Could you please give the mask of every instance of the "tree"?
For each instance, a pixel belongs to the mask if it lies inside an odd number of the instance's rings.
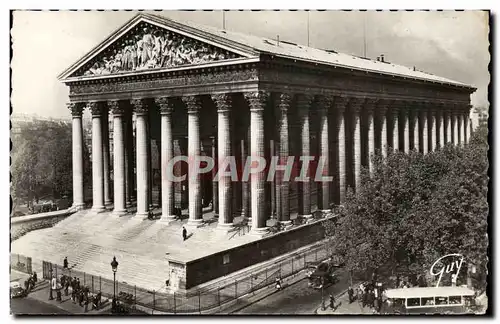
[[[12,137],[12,163],[11,167],[12,179],[12,195],[15,202],[21,203],[26,201],[29,207],[43,197],[48,196],[55,198],[59,198],[64,195],[70,196],[72,192],[72,136],[71,123],[55,121],[36,120],[32,121],[19,123]],[[84,154],[84,164],[88,164],[88,155]]]
[[[484,265],[486,261],[488,240],[486,236],[488,207],[487,201],[488,167],[487,129],[479,128],[474,134],[469,145],[462,147],[447,145],[441,150],[424,155],[414,152],[407,154],[399,152],[391,153],[384,159],[378,154],[373,157],[374,172],[371,176],[363,169],[361,176],[361,185],[356,194],[348,192],[343,208],[339,209],[337,223],[330,222],[325,225],[327,235],[333,238],[330,242],[332,251],[341,255],[346,261],[347,269],[352,271],[361,270],[370,272],[386,267],[393,273],[406,276],[414,276],[427,272],[436,259],[450,253],[461,253],[469,263]]]

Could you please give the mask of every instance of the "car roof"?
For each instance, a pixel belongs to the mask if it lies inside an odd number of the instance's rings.
[[[11,282],[10,283],[10,287],[13,288],[21,287],[19,282],[17,281],[13,281]]]
[[[470,296],[474,295],[474,291],[466,287],[415,287],[411,288],[406,288],[390,289],[386,291],[386,296],[389,298],[423,298],[445,296]]]

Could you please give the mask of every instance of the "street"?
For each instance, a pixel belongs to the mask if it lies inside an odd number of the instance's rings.
[[[24,298],[15,298],[10,300],[11,302],[10,306],[12,314],[17,315],[22,315],[27,314],[31,315],[40,314],[70,314],[70,313],[62,309],[52,305],[34,299],[29,297]]]
[[[290,286],[286,286],[283,290],[275,293],[235,313],[237,314],[314,314],[315,310],[321,305],[321,290],[308,287],[308,280],[304,279]],[[324,290],[325,303],[328,304],[328,297],[330,293],[335,295],[347,289],[349,285],[349,277],[348,272],[342,269],[337,272],[339,280],[336,284],[328,286]]]

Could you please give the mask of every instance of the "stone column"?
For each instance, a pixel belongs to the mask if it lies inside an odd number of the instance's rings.
[[[108,101],[108,106],[113,116],[113,180],[114,192],[113,196],[114,204],[113,214],[116,216],[120,216],[127,213],[126,206],[125,183],[125,165],[124,134],[124,124],[123,120],[124,116],[124,107],[116,100],[112,101]]]
[[[241,181],[241,196],[242,206],[241,217],[246,218],[250,216],[249,209],[249,182],[247,181]],[[243,170],[247,157],[248,146],[248,142],[245,138],[248,136],[247,135],[248,132],[243,132],[243,139],[240,140],[240,146],[241,152],[240,150],[242,164],[242,168]]]
[[[298,94],[296,101],[299,118],[300,127],[300,136],[302,145],[301,156],[310,156],[310,124],[309,111],[313,98],[311,95]],[[311,207],[311,185],[309,176],[310,166],[309,167],[306,176],[309,180],[301,182],[302,194],[302,209],[298,214],[307,219],[312,218]],[[310,163],[303,160],[300,164],[301,170],[306,167],[305,163]]]
[[[288,158],[290,154],[289,149],[289,132],[288,113],[292,98],[290,94],[286,93],[281,93],[276,103],[279,109],[279,146],[278,150],[279,156],[279,165],[286,165]],[[279,204],[277,211],[278,211],[277,218],[283,225],[288,226],[291,224],[290,217],[289,191],[290,179],[284,179],[285,171],[276,171],[276,181],[278,188],[277,200]]]
[[[84,168],[83,163],[83,137],[82,114],[83,110],[85,107],[85,103],[69,103],[67,107],[71,110],[72,118],[72,162],[73,184],[73,201],[72,208],[78,210],[85,208],[84,195],[84,189],[83,172]]]
[[[127,110],[125,110],[123,118],[124,136],[124,142],[125,140],[124,148],[125,162],[124,160],[125,168],[125,192],[126,206],[127,208],[131,207],[131,202],[130,195],[131,197],[130,186],[130,170],[131,166],[129,162],[129,155],[131,150],[130,145],[129,139],[130,135],[129,123],[131,123],[131,120]]]
[[[349,99],[347,97],[339,96],[334,98],[334,108],[336,119],[336,129],[337,147],[334,149],[337,151],[338,157],[337,163],[338,167],[334,172],[335,190],[338,190],[339,204],[343,204],[346,196],[347,182],[347,157],[346,153],[348,137],[349,127],[346,127],[346,117],[347,115],[346,108]]]
[[[420,127],[418,121],[418,117],[419,113],[417,104],[413,104],[411,112],[410,110],[409,118],[409,122],[410,144],[410,150],[413,150],[417,152],[420,152]]]
[[[189,168],[188,175],[189,183],[188,181],[189,197],[189,216],[188,225],[194,227],[199,227],[203,222],[202,214],[201,197],[200,174],[193,174],[194,168],[194,163],[199,163],[200,149],[200,128],[199,111],[202,104],[199,97],[193,96],[182,97],[182,101],[186,104],[188,112],[188,150]]]
[[[218,195],[219,197],[218,186],[218,181],[215,181],[215,177],[217,173],[218,161],[217,146],[216,141],[217,143],[217,139],[216,135],[211,137],[212,143],[212,157],[214,161],[214,167],[212,170],[212,199],[214,218],[218,218],[219,216],[219,202]]]
[[[102,146],[103,142],[102,137],[102,126],[103,102],[92,102],[89,104],[92,115],[92,181],[93,201],[92,210],[96,212],[102,212],[105,210],[104,203],[104,185],[103,162],[103,151]]]
[[[104,184],[104,202],[106,206],[112,204],[113,202],[111,198],[111,194],[112,188],[111,190],[110,171],[110,164],[109,131],[109,113],[107,105],[103,105],[102,120],[101,119],[102,133],[102,137],[103,145],[102,143],[103,157],[103,162]]]
[[[451,106],[450,110],[449,111],[450,120],[451,130],[452,142],[455,146],[458,142],[458,133],[457,120],[456,115],[454,110],[454,106]]]
[[[366,126],[368,129],[368,167],[370,172],[373,172],[373,162],[372,158],[375,153],[375,134],[376,126],[375,124],[376,120],[375,115],[376,113],[375,108],[377,104],[377,100],[372,99],[368,99],[365,104],[366,122]]]
[[[437,151],[436,150],[436,113],[433,107],[431,107],[428,111],[428,146],[429,152]]]
[[[350,103],[349,111],[351,115],[351,123],[353,142],[353,156],[354,178],[353,188],[355,192],[359,189],[360,183],[361,168],[362,164],[361,151],[362,142],[361,141],[361,109],[365,103],[364,99],[357,98],[353,98]]]
[[[455,111],[457,124],[457,132],[458,134],[457,139],[458,139],[457,143],[458,145],[462,145],[463,143],[463,119],[461,114],[459,110],[457,111]]]
[[[445,110],[445,121],[444,123],[446,132],[445,133],[445,138],[446,136],[445,143],[449,143],[452,142],[452,134],[451,119],[450,112],[447,110]]]
[[[269,97],[269,93],[262,91],[250,92],[243,95],[248,102],[250,107],[250,130],[251,134],[250,139],[250,155],[255,158],[265,158],[264,143],[264,108]],[[252,218],[251,235],[263,236],[267,231],[266,221],[267,219],[267,215],[265,215],[265,190],[264,188],[266,176],[264,171],[251,174],[251,214]]]
[[[398,121],[399,113],[399,108],[394,101],[391,105],[389,113],[391,117],[391,121],[390,126],[388,132],[389,141],[389,145],[392,150],[397,151],[399,150],[399,119]]]
[[[469,129],[470,128],[469,121],[469,111],[467,110],[466,109],[463,113],[463,132],[464,144],[468,144],[469,140],[470,140]]]
[[[175,214],[174,210],[175,206],[175,199],[174,182],[169,177],[174,174],[173,165],[170,167],[173,169],[168,169],[169,162],[173,159],[174,155],[173,145],[172,122],[172,114],[174,107],[172,99],[165,97],[154,98],[156,105],[160,108],[161,120],[161,152],[160,156],[161,184],[161,199],[162,215],[160,221],[167,223],[175,219]]]
[[[419,136],[421,152],[426,155],[429,151],[429,143],[428,136],[429,132],[428,127],[428,113],[425,106],[421,104],[419,112]]]
[[[329,125],[328,112],[332,104],[332,97],[321,96],[318,102],[319,124],[319,155],[322,159],[322,165],[318,165],[319,168],[323,168],[322,176],[325,177],[330,176],[330,169],[329,171],[330,162],[329,151],[330,153],[329,144],[330,140],[329,135]],[[331,211],[330,204],[330,187],[331,183],[328,181],[319,182],[321,196],[318,196],[318,207],[323,213],[327,213]],[[315,178],[315,174],[311,176]]]
[[[131,208],[132,204],[132,198],[134,195],[135,186],[134,183],[134,163],[135,159],[134,148],[134,130],[132,116],[132,111],[129,101],[125,117],[126,122],[125,125],[125,140],[126,142],[125,149],[126,181],[126,206]]]
[[[212,99],[216,105],[218,116],[218,122],[217,127],[218,133],[217,137],[218,141],[218,165],[221,166],[227,158],[231,156],[232,148],[231,119],[232,99],[230,94],[219,94],[215,95],[212,95]],[[233,220],[233,184],[230,176],[224,175],[224,176],[219,173],[218,185],[219,195],[219,217],[218,230],[225,232],[229,231],[234,227]],[[220,170],[219,172],[228,170]]]
[[[136,219],[142,219],[148,216],[149,208],[148,194],[149,190],[148,186],[149,168],[148,145],[147,141],[149,140],[147,136],[148,118],[148,104],[141,99],[134,99],[130,101],[133,106],[136,119],[136,173],[137,181],[136,179],[137,193],[137,206]]]
[[[436,133],[437,139],[437,144],[438,148],[442,148],[444,145],[444,131],[443,114],[442,107],[439,105],[436,112],[436,121],[437,135]]]
[[[388,123],[390,123],[388,112],[388,107],[389,103],[388,102],[384,100],[385,101],[380,101],[377,108],[377,113],[379,116],[380,123],[381,141],[381,148],[382,156],[385,158],[387,155],[388,151],[390,148],[388,129]]]
[[[409,123],[410,107],[408,103],[405,103],[401,110],[400,111],[400,130],[403,134],[400,137],[399,150],[407,154],[410,152],[410,134]],[[403,140],[402,142],[400,141]]]

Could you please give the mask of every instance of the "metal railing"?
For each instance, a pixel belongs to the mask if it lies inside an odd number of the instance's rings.
[[[245,295],[254,293],[258,290],[274,284],[277,275],[283,279],[297,274],[307,267],[309,263],[323,260],[327,258],[327,252],[322,244],[314,249],[295,254],[285,260],[237,280],[223,282],[186,294],[174,293],[166,293],[164,289],[160,292],[155,290],[150,290],[116,281],[116,295],[119,301],[129,305],[133,308],[137,305],[156,311],[168,313],[201,313],[222,306],[226,303],[237,299]],[[101,292],[102,296],[109,298],[113,298],[113,281],[104,277],[90,274],[74,269],[65,269],[60,265],[48,262],[41,261],[42,277],[50,280],[54,274],[58,279],[63,275],[80,279],[80,285],[88,287],[90,292],[94,293]],[[31,270],[31,259],[17,254],[11,254],[11,267],[13,259],[30,260],[30,272]],[[20,267],[24,270],[28,267]]]

